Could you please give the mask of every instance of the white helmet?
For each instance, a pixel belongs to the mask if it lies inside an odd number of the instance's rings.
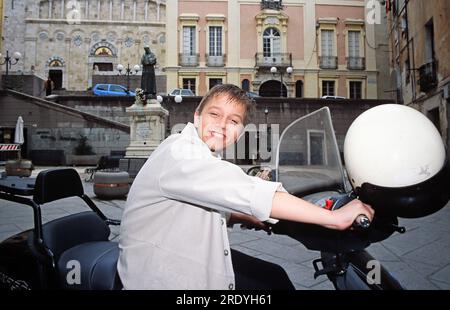
[[[440,134],[431,121],[415,109],[403,105],[391,104],[385,104],[369,109],[358,117],[352,124],[347,133],[344,144],[344,157],[349,179],[356,193],[382,212],[386,212],[387,208],[397,216],[412,217],[418,217],[435,212],[436,205],[432,206],[425,206],[432,199],[434,204],[448,201],[449,187],[445,184],[447,179],[446,158],[446,153]],[[434,196],[438,196],[441,202],[436,202]],[[440,204],[439,209],[444,206]],[[437,175],[439,180],[435,180]]]

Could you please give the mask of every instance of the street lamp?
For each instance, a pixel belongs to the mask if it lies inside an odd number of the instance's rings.
[[[280,75],[280,97],[283,97],[283,77],[284,73],[286,73],[289,75],[291,75],[293,71],[293,68],[290,66],[287,67],[285,72],[283,70],[279,70],[277,67],[273,66],[274,67],[271,67],[270,71],[274,76],[278,71]],[[287,91],[286,93],[286,98],[287,96]]]
[[[181,95],[177,95],[173,97],[173,101],[179,104],[180,103],[184,100],[183,99]],[[162,103],[164,100],[162,96],[158,95],[157,94],[156,100],[160,103]],[[169,95],[168,100],[169,103],[171,99],[170,99],[171,97]]]
[[[268,152],[271,152],[271,126],[268,122],[268,118],[269,110],[267,106],[267,104],[264,111],[265,117],[266,126],[267,134],[267,148]]]
[[[117,66],[117,70],[119,71],[118,75],[127,75],[127,91],[129,91],[130,85],[130,75],[137,74],[140,69],[140,66],[136,64],[136,66],[135,64],[132,70],[132,67],[131,69],[129,64],[127,64],[127,68],[126,69],[124,67],[122,64],[118,64]],[[124,73],[122,74],[122,71],[125,69]],[[133,71],[134,69],[134,73]]]
[[[14,52],[12,58],[9,54],[9,51],[7,51],[6,54],[6,56],[3,56],[0,52],[0,60],[1,58],[5,59],[1,62],[0,61],[0,65],[2,65],[6,64],[6,69],[5,73],[6,79],[8,79],[9,69],[11,69],[11,66],[17,64],[18,62],[22,57],[21,53],[17,52]]]

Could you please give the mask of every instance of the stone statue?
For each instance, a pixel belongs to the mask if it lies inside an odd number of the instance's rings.
[[[145,52],[141,59],[142,68],[142,72],[141,87],[147,99],[156,99],[156,85],[155,72],[154,67],[156,63],[156,57],[154,53],[150,49],[147,45],[144,48]]]

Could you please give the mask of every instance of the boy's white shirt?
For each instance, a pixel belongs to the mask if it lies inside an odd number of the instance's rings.
[[[193,124],[189,122],[182,132],[168,137],[152,154],[137,175],[130,190],[122,219],[119,243],[120,253],[118,264],[118,271],[125,289],[234,289],[235,285],[226,221],[231,211],[252,215],[262,221],[268,220],[271,210],[273,197],[276,191],[285,191],[281,183],[268,181],[246,175],[241,168],[214,155],[200,138]]]

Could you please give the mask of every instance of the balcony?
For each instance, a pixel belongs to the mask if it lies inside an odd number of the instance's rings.
[[[260,68],[263,67],[267,67],[269,68],[273,66],[278,67],[285,67],[292,66],[292,54],[290,53],[256,53],[255,56],[255,66]]]
[[[363,57],[348,57],[347,60],[347,66],[348,70],[365,70],[365,58]]]
[[[337,66],[338,60],[337,56],[320,56],[319,59],[319,67],[322,69],[337,69]]]
[[[226,59],[226,55],[214,56],[207,54],[205,54],[206,64],[207,66],[212,67],[221,67],[225,66]]]
[[[282,0],[262,0],[261,3],[261,8],[262,10],[267,9],[278,10],[282,10],[283,8],[282,4]]]
[[[419,68],[419,79],[420,89],[421,91],[426,93],[433,89],[437,86],[437,76],[436,69],[437,65],[435,60],[431,62],[424,65]]]
[[[191,55],[191,54],[180,53],[179,56],[179,65],[185,67],[194,67],[199,65],[199,54],[195,54]]]

